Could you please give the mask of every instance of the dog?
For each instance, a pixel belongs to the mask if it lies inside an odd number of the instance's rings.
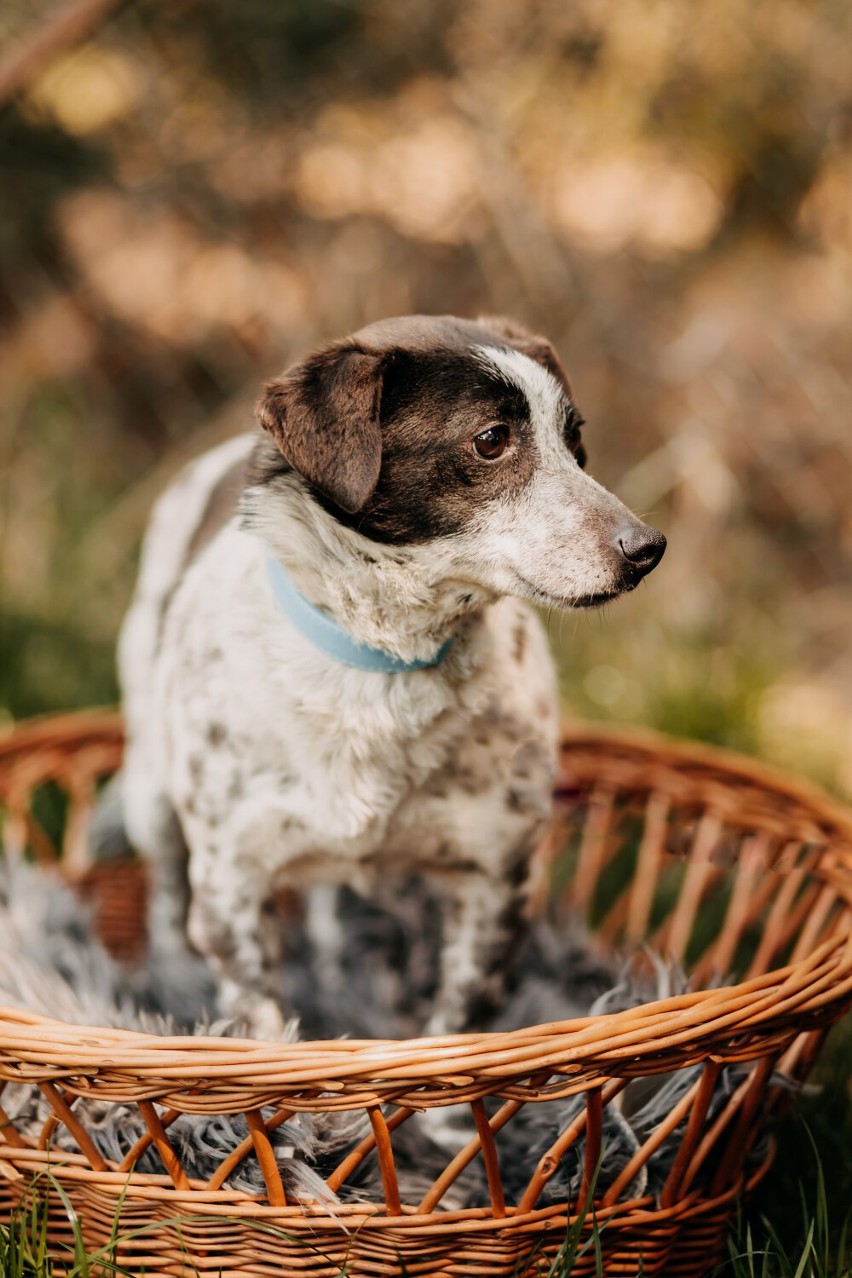
[[[157,503],[145,540],[137,590],[121,631],[119,663],[128,736],[124,776],[125,817],[131,841],[153,863],[152,939],[160,949],[190,941],[216,968],[223,1013],[246,1015],[257,1037],[276,1038],[282,1030],[280,889],[344,883],[365,894],[417,872],[439,885],[444,905],[441,975],[426,1033],[450,1033],[476,1026],[499,999],[507,954],[521,931],[530,858],[548,824],[558,736],[556,681],[545,634],[533,608],[594,608],[633,588],[658,564],[667,542],[585,472],[582,424],[564,368],[550,343],[509,320],[414,316],[381,321],[315,351],[266,386],[256,412],[262,431],[229,441],[193,463]]]

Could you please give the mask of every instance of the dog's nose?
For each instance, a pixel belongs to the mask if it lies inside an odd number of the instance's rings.
[[[629,566],[627,571],[635,584],[656,567],[663,555],[667,545],[665,536],[660,532],[643,524],[622,528],[616,535],[616,543]]]

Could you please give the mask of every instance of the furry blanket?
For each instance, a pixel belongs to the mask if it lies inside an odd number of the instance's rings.
[[[143,1030],[155,1034],[245,1035],[244,1025],[210,1019],[216,985],[205,963],[190,956],[159,971],[156,962],[131,970],[120,969],[91,937],[86,907],[59,880],[25,864],[0,865],[0,1004],[25,1008],[66,1022]],[[434,987],[438,944],[428,924],[434,905],[419,882],[409,883],[394,914],[378,910],[343,891],[336,907],[344,941],[335,967],[317,962],[307,935],[297,919],[291,927],[285,975],[289,1002],[297,1014],[287,1027],[290,1037],[405,1037],[411,1035]],[[500,1030],[624,1008],[680,992],[687,985],[680,969],[659,962],[619,969],[574,923],[537,921],[511,969],[506,1002],[490,1028]],[[367,1115],[357,1112],[294,1116],[270,1135],[289,1199],[328,1203],[381,1198],[381,1185],[376,1158],[365,1159],[335,1199],[323,1179],[368,1130]],[[617,1106],[606,1106],[599,1190],[609,1185],[695,1078],[697,1067],[629,1083]],[[582,1097],[527,1104],[495,1137],[508,1201],[517,1200],[544,1152],[585,1103]],[[445,1122],[438,1146],[430,1123],[415,1115],[394,1133],[394,1147],[403,1201],[416,1202],[448,1162],[447,1140],[462,1146],[473,1132],[467,1109]],[[248,1133],[243,1117],[182,1115],[170,1126],[170,1136],[189,1174],[205,1180]],[[94,1142],[105,1158],[120,1161],[145,1129],[136,1107],[77,1101]],[[4,1106],[21,1132],[38,1133],[49,1111],[38,1088],[17,1084],[4,1091]],[[679,1129],[658,1148],[627,1190],[630,1196],[658,1192],[665,1181],[683,1129]],[[545,1187],[538,1206],[577,1196],[584,1148],[579,1141]],[[445,1210],[488,1204],[484,1170],[477,1158],[441,1201]],[[256,1159],[248,1156],[233,1172],[226,1186],[257,1194],[265,1191]],[[163,1173],[163,1164],[153,1146],[137,1161],[136,1171]],[[52,1137],[57,1148],[76,1150],[74,1139],[61,1124]],[[743,1074],[739,1067],[725,1068],[724,1089],[734,1088]]]

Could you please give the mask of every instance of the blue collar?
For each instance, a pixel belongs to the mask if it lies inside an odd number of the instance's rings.
[[[312,604],[296,589],[282,565],[273,555],[266,554],[266,572],[276,605],[298,631],[318,649],[342,664],[359,669],[381,673],[397,673],[414,671],[436,666],[441,662],[454,643],[454,637],[449,638],[431,659],[425,660],[404,661],[384,651],[357,642],[326,613]]]

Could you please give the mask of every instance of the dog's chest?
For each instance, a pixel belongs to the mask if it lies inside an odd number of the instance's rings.
[[[193,849],[217,847],[216,856],[262,859],[268,873],[276,861],[371,861],[391,849],[400,827],[416,827],[419,813],[429,813],[433,838],[441,838],[441,812],[468,791],[484,791],[522,741],[540,742],[542,756],[549,755],[553,698],[552,669],[535,620],[516,600],[495,604],[482,628],[460,643],[440,670],[385,676],[351,670],[320,655],[271,608],[260,565],[247,538],[229,543],[227,555],[201,565],[187,580],[171,610],[160,663],[159,694],[166,724],[172,795]],[[502,655],[511,650],[521,625],[530,632],[522,669],[507,668]],[[480,741],[472,763],[464,751],[474,725]],[[437,777],[447,802],[436,806],[433,793]],[[545,773],[537,788],[546,792],[548,780]]]

